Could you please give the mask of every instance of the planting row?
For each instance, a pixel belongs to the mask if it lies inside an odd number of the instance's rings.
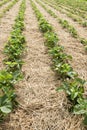
[[[62,4],[66,6],[74,9],[78,9],[79,12],[79,10],[83,11],[87,11],[87,7],[86,9],[87,6],[87,4],[86,0],[82,1],[82,0],[79,1],[75,0],[76,1],[70,0],[72,1],[66,0],[67,1],[61,0],[55,0],[55,3],[60,4]]]
[[[23,78],[23,73],[22,75],[21,69],[23,62],[21,57],[24,50],[25,44],[25,38],[22,33],[24,28],[24,20],[25,4],[25,0],[23,0],[20,6],[19,12],[17,18],[15,19],[15,23],[13,27],[13,32],[12,30],[11,35],[5,46],[4,51],[5,57],[4,61],[3,61],[5,65],[5,69],[1,70],[0,71],[0,120],[1,120],[12,111],[14,107],[18,104],[15,99],[16,97],[16,96],[15,92],[14,87],[17,82]]]
[[[86,14],[87,15],[86,11],[79,10],[72,7],[71,9],[70,7],[66,8],[63,4],[61,7],[61,9],[64,8],[67,14],[72,14],[76,16],[78,17],[76,18],[80,18],[81,20],[81,18],[85,20],[87,20]]]
[[[52,17],[57,18],[58,21],[64,29],[68,29],[67,30],[71,35],[72,37],[76,38],[84,45],[86,50],[87,50],[87,40],[85,38],[81,38],[76,30],[73,26],[69,24],[67,20],[63,20],[58,17],[54,12],[46,7],[43,3],[38,0],[35,1],[40,4]]]
[[[5,14],[5,13],[11,9],[18,1],[19,0],[15,0],[11,2],[8,6],[3,9],[2,13],[0,13],[0,18],[2,18]]]
[[[84,19],[79,16],[75,14],[73,14],[69,11],[64,11],[64,9],[62,8],[60,8],[60,6],[54,3],[56,2],[52,1],[54,2],[51,1],[49,2],[45,0],[43,2],[47,4],[53,8],[59,11],[64,14],[65,13],[68,17],[72,18],[72,20],[77,22],[84,27],[87,27],[87,19],[86,21],[87,18]],[[74,10],[74,12],[75,12],[75,11]]]
[[[11,0],[4,0],[0,2],[0,7],[10,1]]]
[[[62,80],[62,84],[61,86],[57,88],[57,91],[63,90],[65,91],[68,98],[71,104],[71,108],[69,110],[73,112],[75,114],[82,114],[84,117],[84,123],[87,124],[87,101],[85,97],[83,96],[84,94],[84,86],[86,82],[86,81],[78,77],[78,74],[75,72],[74,71],[70,64],[68,62],[69,58],[71,61],[72,57],[71,56],[66,54],[64,51],[64,47],[59,45],[58,43],[59,39],[55,33],[53,29],[53,28],[43,16],[38,9],[33,1],[31,1],[31,4],[33,9],[35,13],[39,23],[39,27],[40,29],[43,33],[45,40],[45,45],[48,46],[48,51],[51,55],[52,57],[54,72],[55,70],[57,74],[60,75],[60,79]]]
[[[86,15],[87,15],[87,13],[86,13],[86,6],[85,5],[87,5],[87,3],[86,2],[83,2],[81,1],[81,2],[75,2],[73,1],[73,3],[72,6],[68,5],[68,2],[66,3],[66,5],[64,5],[64,0],[62,4],[61,2],[55,0],[53,1],[51,0],[51,3],[54,3],[55,5],[58,5],[58,7],[59,7],[64,10],[66,13],[68,13],[68,14],[72,14],[78,17],[78,18],[83,18],[84,19],[87,20],[87,16]],[[83,8],[84,10],[82,10],[81,8],[78,8],[78,7],[81,7],[84,6],[84,8]],[[86,4],[84,5],[84,4]]]

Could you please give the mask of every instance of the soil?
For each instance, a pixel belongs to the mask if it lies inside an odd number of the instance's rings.
[[[66,96],[64,92],[58,92],[57,93],[56,88],[60,86],[61,82],[61,79],[53,72],[51,67],[52,67],[51,57],[49,56],[47,47],[45,47],[44,42],[45,40],[42,33],[40,32],[37,20],[30,4],[29,0],[26,0],[25,24],[25,29],[23,33],[25,35],[26,41],[26,51],[23,55],[23,60],[25,63],[22,68],[22,70],[25,76],[23,81],[20,81],[15,87],[17,95],[18,95],[17,100],[19,103],[19,107],[12,112],[9,116],[0,126],[0,130],[85,130],[85,129],[82,124],[82,117],[80,116],[76,116],[71,113],[68,112],[68,102]],[[68,33],[64,30],[62,28],[58,23],[56,19],[52,18],[40,5],[36,4],[38,8],[48,21],[50,23],[51,23],[60,40],[59,44],[63,45],[65,48],[65,52],[66,52],[71,55],[72,55],[73,59],[70,63],[74,69],[76,71],[77,71],[80,77],[83,78],[87,79],[87,58],[85,50],[84,52],[84,47],[75,39],[71,37],[69,33]],[[13,12],[12,9],[8,13],[2,20],[2,27],[0,24],[2,31],[1,32],[2,41],[0,37],[0,39],[2,42],[1,46],[3,50],[3,43],[6,42],[8,36],[10,35],[7,35],[7,29],[9,33],[12,29],[8,27],[12,27],[14,19],[13,17],[14,13],[13,13],[15,9],[16,12],[19,7],[19,4],[16,4],[13,8]],[[10,23],[7,26],[6,23]]]

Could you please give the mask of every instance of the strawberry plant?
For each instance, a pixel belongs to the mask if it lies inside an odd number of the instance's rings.
[[[45,32],[53,30],[52,29],[52,27],[45,19],[41,18],[39,22],[39,25],[42,32]]]
[[[87,40],[83,38],[82,37],[81,42],[85,47],[86,52],[87,50]]]
[[[68,29],[71,34],[74,38],[77,38],[78,36],[77,32],[73,26],[69,25]]]
[[[1,70],[0,73],[0,88],[2,91],[4,87],[10,88],[8,87],[13,88],[14,81],[14,77],[13,76],[11,73],[7,72],[7,70]]]
[[[25,63],[21,60],[22,54],[24,50],[25,44],[24,46],[25,41],[25,37],[23,36],[22,32],[24,28],[24,20],[25,4],[25,0],[23,0],[20,7],[18,15],[15,21],[15,23],[13,27],[13,32],[12,30],[11,35],[8,41],[5,46],[4,51],[4,52],[6,55],[5,60],[4,58],[4,63],[6,67],[5,69],[0,71],[0,120],[2,120],[7,114],[11,112],[14,107],[14,105],[17,105],[17,103],[15,99],[16,98],[16,94],[14,92],[14,87],[15,83],[23,78],[23,75],[21,71],[22,64]],[[18,1],[16,0],[12,2],[9,6],[4,12],[11,7]]]
[[[84,22],[82,23],[83,27],[87,27],[87,22]]]
[[[87,44],[87,40],[83,38],[82,37],[81,42],[85,47]]]
[[[59,23],[61,24],[63,28],[68,28],[68,21],[64,20],[64,21],[61,19],[59,19]]]
[[[55,18],[57,18],[57,17],[53,11],[52,10],[48,10],[48,13]]]
[[[13,61],[9,61],[5,62],[6,67],[7,65],[7,70],[15,71],[16,70],[20,70],[22,66],[24,63],[22,60],[17,60],[15,61],[11,62]]]
[[[0,97],[0,121],[4,120],[3,119],[3,117],[5,117],[10,113],[11,113],[12,110],[15,104],[16,106],[17,104],[15,100],[16,95],[15,94],[14,92],[10,90],[11,91],[7,91],[9,92],[1,96]]]
[[[81,108],[83,112],[84,109],[87,109],[87,107],[85,104],[84,107],[81,105],[81,101],[79,104],[78,100],[80,99],[83,99],[84,91],[85,80],[82,79],[78,77],[78,73],[74,72],[73,68],[71,66],[68,62],[69,58],[71,61],[72,57],[68,55],[64,52],[64,48],[58,44],[59,39],[53,30],[53,27],[52,30],[48,31],[49,30],[49,26],[48,29],[47,29],[44,31],[43,32],[45,38],[45,42],[48,47],[49,51],[49,52],[52,56],[53,60],[54,70],[60,75],[63,82],[61,86],[57,89],[58,91],[63,90],[65,91],[68,98],[72,105],[72,107],[74,114],[79,114],[80,114],[79,109],[79,107],[81,111]],[[39,25],[41,26],[39,27],[44,26],[45,22],[51,26],[44,18],[43,16],[37,8],[34,2],[31,0],[31,4],[34,11],[39,22],[40,22],[41,19],[44,19],[41,25]],[[64,20],[64,25],[65,29],[67,27],[69,31],[70,31],[73,36],[77,38],[78,35],[77,34],[73,27],[66,22]],[[84,123],[87,119],[87,114],[85,114],[85,118]],[[80,113],[83,114],[84,117],[84,113]],[[76,112],[77,110],[77,113]]]
[[[70,60],[73,58],[71,56],[66,54],[67,53],[62,52],[64,51],[64,47],[62,46],[56,46],[52,48],[49,50],[50,55],[51,54],[53,58],[53,60],[60,62],[58,63],[65,62],[63,63],[68,62],[68,58]]]
[[[63,82],[63,84],[58,88],[57,89],[58,91],[63,90],[66,92],[67,96],[69,99],[70,101],[71,99],[71,101],[75,106],[77,103],[77,99],[84,97],[83,96],[84,91],[84,87],[83,87],[85,83],[85,81],[79,78],[77,78],[67,81]]]
[[[83,122],[86,126],[87,124],[87,99],[81,98],[80,98],[76,101],[79,103],[75,105],[73,110],[74,114],[80,115],[78,114],[80,114],[84,116]]]
[[[77,32],[73,26],[69,25],[68,21],[67,20],[63,20],[59,19],[59,22],[62,26],[64,28],[68,29],[68,30],[74,38],[77,38],[78,36]]]
[[[1,115],[5,114],[3,115],[10,113],[12,110],[12,104],[9,98],[5,95],[1,97],[0,98],[0,111]]]
[[[63,77],[61,78],[73,78],[78,75],[77,74],[77,73],[74,72],[71,66],[67,63],[62,63],[64,64],[60,63],[58,64],[56,64],[55,69],[60,75],[61,76]]]
[[[53,32],[48,32],[44,34],[44,36],[46,40],[45,42],[48,47],[54,47],[57,43],[59,39],[58,39],[57,35]]]

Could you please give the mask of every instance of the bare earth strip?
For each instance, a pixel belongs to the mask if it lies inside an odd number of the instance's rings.
[[[11,114],[10,115],[9,121],[4,124],[3,129],[8,130],[84,130],[84,129],[81,125],[81,117],[75,116],[69,113],[68,114],[67,104],[67,100],[65,95],[63,92],[59,93],[58,93],[54,90],[59,86],[61,81],[56,77],[54,72],[51,69],[51,60],[48,54],[47,53],[47,49],[44,45],[44,40],[42,35],[39,30],[37,20],[32,9],[28,0],[25,1],[27,1],[26,3],[27,7],[25,15],[25,24],[26,28],[24,32],[26,38],[27,46],[27,53],[25,57],[24,55],[24,59],[25,63],[22,68],[25,74],[25,76],[24,80],[19,83],[16,87],[18,98],[20,105],[18,109]],[[44,15],[44,11],[42,11],[43,13]]]
[[[8,39],[10,35],[10,33],[12,29],[12,27],[15,21],[14,21],[18,12],[19,6],[21,1],[20,1],[16,3],[12,9],[10,9],[10,11],[6,13],[6,15],[1,19],[0,26],[0,69],[4,68],[3,67],[3,66],[2,62],[4,58],[3,51],[3,50],[5,43]]]
[[[60,41],[59,43],[64,46],[65,50],[67,53],[68,54],[70,54],[73,58],[73,59],[70,63],[76,72],[78,72],[78,73],[81,78],[85,78],[87,81],[87,54],[85,52],[83,45],[79,43],[76,39],[72,38],[69,33],[62,29],[61,25],[58,23],[56,19],[52,18],[52,16],[51,16],[38,4],[36,4],[38,8],[39,8],[42,13],[46,18],[50,24],[52,24],[54,28],[56,33],[58,34]]]
[[[3,9],[4,9],[14,0],[12,0],[6,3],[2,6],[0,8],[0,15],[2,13]]]
[[[81,25],[76,22],[75,22],[65,14],[62,13],[56,10],[44,3],[44,4],[47,8],[52,10],[57,16],[63,20],[67,20],[69,24],[73,26],[77,31],[80,37],[87,39],[87,28],[82,27]],[[42,3],[43,3],[43,2],[42,1]]]

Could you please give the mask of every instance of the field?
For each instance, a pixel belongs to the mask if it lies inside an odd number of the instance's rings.
[[[0,0],[0,130],[87,130],[87,1],[85,0],[21,0]]]

